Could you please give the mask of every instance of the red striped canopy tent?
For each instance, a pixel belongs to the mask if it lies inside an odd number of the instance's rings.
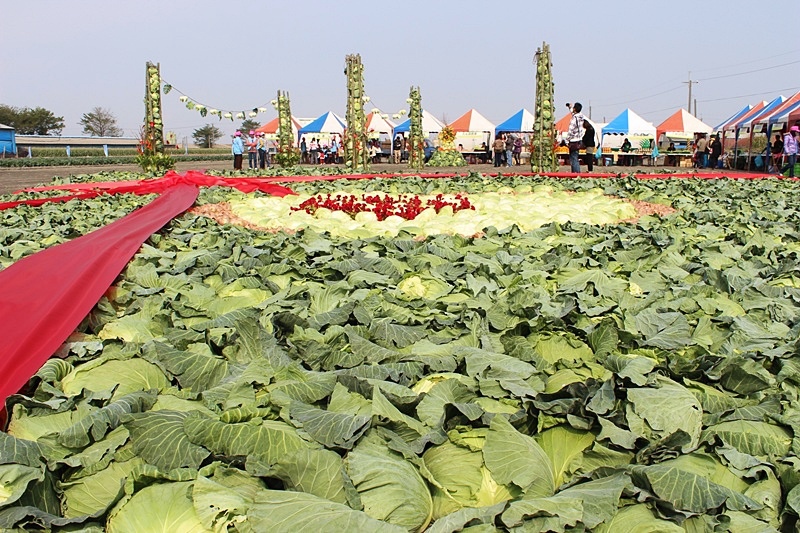
[[[466,151],[477,150],[480,142],[485,142],[487,146],[491,145],[494,135],[496,125],[488,120],[475,109],[471,109],[455,120],[448,125],[456,134],[456,144],[464,144]]]
[[[680,109],[673,114],[656,127],[657,137],[660,141],[662,134],[669,138],[688,139],[692,139],[698,133],[704,133],[708,134],[712,133],[713,128],[691,114],[684,109]]]
[[[471,109],[454,121],[449,124],[449,127],[456,132],[489,132],[493,133],[495,128],[495,124],[491,122],[482,115],[476,109]]]
[[[276,118],[254,130],[258,133],[263,133],[267,134],[274,135],[279,133],[279,119],[277,116]],[[302,126],[296,118],[293,116],[291,117],[292,125],[292,132],[293,138],[297,138],[297,132]]]

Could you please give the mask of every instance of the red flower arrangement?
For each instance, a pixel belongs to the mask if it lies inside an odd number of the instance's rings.
[[[321,194],[310,198],[296,207],[291,207],[293,211],[305,211],[310,214],[314,214],[318,208],[324,208],[334,211],[341,211],[346,213],[353,219],[358,212],[374,212],[379,222],[390,216],[399,216],[407,220],[412,220],[424,210],[431,207],[438,213],[446,206],[452,207],[453,212],[468,209],[475,209],[467,197],[457,193],[452,200],[445,199],[442,193],[424,202],[418,195],[400,195],[397,199],[387,195],[369,195],[363,194],[359,197],[339,194],[332,196],[328,193],[325,197]]]

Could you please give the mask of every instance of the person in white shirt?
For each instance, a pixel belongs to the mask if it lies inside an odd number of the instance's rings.
[[[572,116],[567,133],[567,139],[569,150],[569,159],[571,168],[571,172],[580,173],[580,166],[579,155],[581,143],[583,136],[582,126],[585,119],[581,112],[583,106],[577,102],[572,105]]]

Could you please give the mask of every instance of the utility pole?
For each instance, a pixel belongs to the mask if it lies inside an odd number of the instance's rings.
[[[688,98],[687,111],[692,114],[692,85],[695,83],[699,83],[699,81],[691,79],[691,73],[689,70],[689,80],[683,83],[688,83]]]

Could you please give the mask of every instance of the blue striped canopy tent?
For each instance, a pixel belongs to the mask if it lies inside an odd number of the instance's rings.
[[[533,114],[527,110],[523,108],[507,119],[495,127],[495,134],[507,132],[522,133],[529,133],[533,131],[534,122],[535,118]]]
[[[654,138],[656,134],[656,128],[652,123],[645,120],[630,109],[628,108],[621,113],[602,128],[602,134],[635,135],[646,136]]]
[[[315,133],[343,134],[346,127],[345,121],[334,113],[329,111],[325,113],[308,124],[298,130],[298,136]]]
[[[714,128],[714,131],[721,131],[730,124],[734,122],[742,117],[753,109],[753,106],[748,104],[738,112],[731,116],[721,123]]]

